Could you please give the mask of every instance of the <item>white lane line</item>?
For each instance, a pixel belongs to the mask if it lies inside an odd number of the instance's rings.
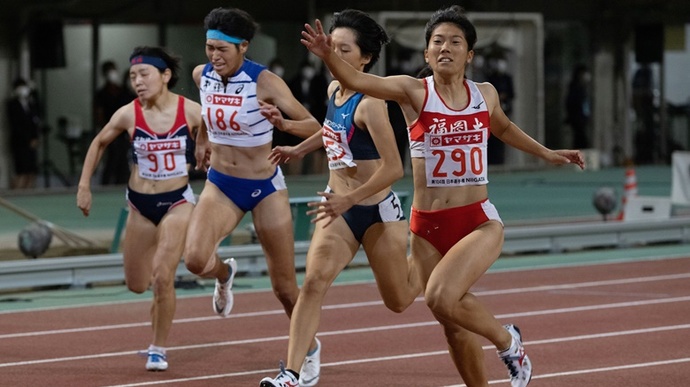
[[[561,343],[571,341],[628,335],[642,334],[683,329],[690,329],[690,324],[643,329],[588,335],[575,336],[527,342],[525,344],[531,346],[542,344]],[[276,369],[266,369],[201,376],[195,377],[163,380],[108,386],[109,387],[129,387],[179,383],[224,378],[229,378],[250,375],[271,375],[275,373]],[[653,362],[606,367],[584,370],[565,371],[556,373],[536,375],[532,378],[537,379],[600,372],[604,372],[627,369],[656,366],[688,362],[690,358],[681,358]],[[393,361],[435,356],[447,356],[447,350],[406,354],[363,359],[355,359],[321,364],[322,368],[334,367],[366,363]],[[507,380],[492,380],[490,384],[509,382]],[[484,346],[483,350],[495,350],[494,346]],[[465,385],[454,385],[446,387],[459,387]]]
[[[597,368],[567,371],[545,374],[539,374],[532,377],[533,380],[540,379],[544,379],[576,375],[625,370],[640,368],[662,366],[690,362],[690,358],[682,358],[678,359],[671,359],[660,361],[613,366]],[[489,384],[509,383],[509,379],[505,379],[501,380],[495,380],[489,381]],[[443,386],[446,387],[466,387],[465,383],[458,385]]]
[[[491,296],[520,293],[548,291],[588,287],[611,286],[626,284],[674,280],[690,278],[690,273],[679,273],[677,274],[611,280],[580,282],[582,283],[563,284],[509,289],[472,292],[478,296]],[[146,327],[150,326],[150,321],[143,322],[63,329],[5,334],[0,335],[0,340],[5,339],[24,337],[33,337],[47,335],[87,332],[106,330]],[[327,310],[345,309],[384,305],[381,300],[375,301],[326,305],[321,308]],[[228,318],[232,319],[285,314],[281,308],[276,310],[231,314]],[[218,316],[207,316],[194,318],[174,319],[173,324],[191,323],[218,320]],[[503,316],[510,317],[519,317],[537,315],[542,312],[524,312],[527,314],[512,314]],[[600,308],[615,307],[619,304],[605,304]],[[622,303],[620,307],[638,306],[634,304]],[[583,306],[581,310],[592,310],[590,306]],[[419,297],[414,302],[422,302],[423,298]],[[551,313],[547,309],[544,313]],[[676,302],[674,301],[661,301],[665,302]]]

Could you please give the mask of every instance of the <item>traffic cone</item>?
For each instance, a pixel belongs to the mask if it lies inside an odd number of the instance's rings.
[[[621,205],[621,209],[618,215],[617,220],[624,220],[625,216],[624,214],[626,205],[629,198],[636,196],[638,192],[636,174],[635,169],[631,166],[626,169],[625,176],[624,193],[622,197]]]

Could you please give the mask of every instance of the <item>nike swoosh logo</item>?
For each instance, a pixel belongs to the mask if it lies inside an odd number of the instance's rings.
[[[481,105],[485,102],[483,101],[480,102],[480,103],[472,107],[474,109],[480,109]]]

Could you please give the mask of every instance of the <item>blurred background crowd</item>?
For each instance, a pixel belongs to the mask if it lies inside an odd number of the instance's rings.
[[[375,0],[334,3],[322,0],[272,2],[269,8],[261,2],[237,1],[230,4],[209,1],[115,0],[102,3],[84,0],[3,0],[0,18],[0,94],[6,100],[0,116],[0,191],[74,186],[87,145],[116,109],[134,98],[128,82],[128,54],[135,45],[162,45],[182,58],[183,76],[174,91],[197,101],[199,96],[190,75],[194,65],[204,62],[202,17],[211,9],[223,5],[247,10],[262,26],[247,56],[266,65],[288,82],[293,93],[320,121],[325,114],[328,73],[298,42],[303,25],[317,17],[327,22],[333,12],[349,7],[367,11],[385,26],[392,39],[373,72],[380,74],[415,74],[423,64],[423,27],[430,13],[446,3],[432,0],[418,1]],[[552,3],[534,0],[502,1],[461,1],[480,34],[469,79],[491,82],[499,91],[505,112],[528,133],[551,149],[573,147],[585,150],[590,169],[631,164],[669,164],[671,152],[690,148],[690,77],[686,70],[690,65],[690,4],[686,1],[619,0]],[[128,140],[125,135],[110,147],[94,183],[124,185],[128,174]],[[506,170],[539,168],[539,162],[492,141],[488,160],[493,168]],[[284,168],[287,175],[323,174],[327,172],[324,157],[317,154]],[[398,107],[391,103],[389,109],[401,156],[407,168],[407,134]],[[275,144],[293,144],[297,139],[276,131]]]

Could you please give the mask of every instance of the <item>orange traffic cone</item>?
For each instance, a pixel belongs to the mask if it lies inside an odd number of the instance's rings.
[[[631,166],[626,169],[625,176],[624,193],[622,197],[621,205],[621,209],[618,215],[617,220],[624,220],[625,216],[624,214],[626,205],[629,198],[636,196],[638,192],[636,176],[635,169]]]

